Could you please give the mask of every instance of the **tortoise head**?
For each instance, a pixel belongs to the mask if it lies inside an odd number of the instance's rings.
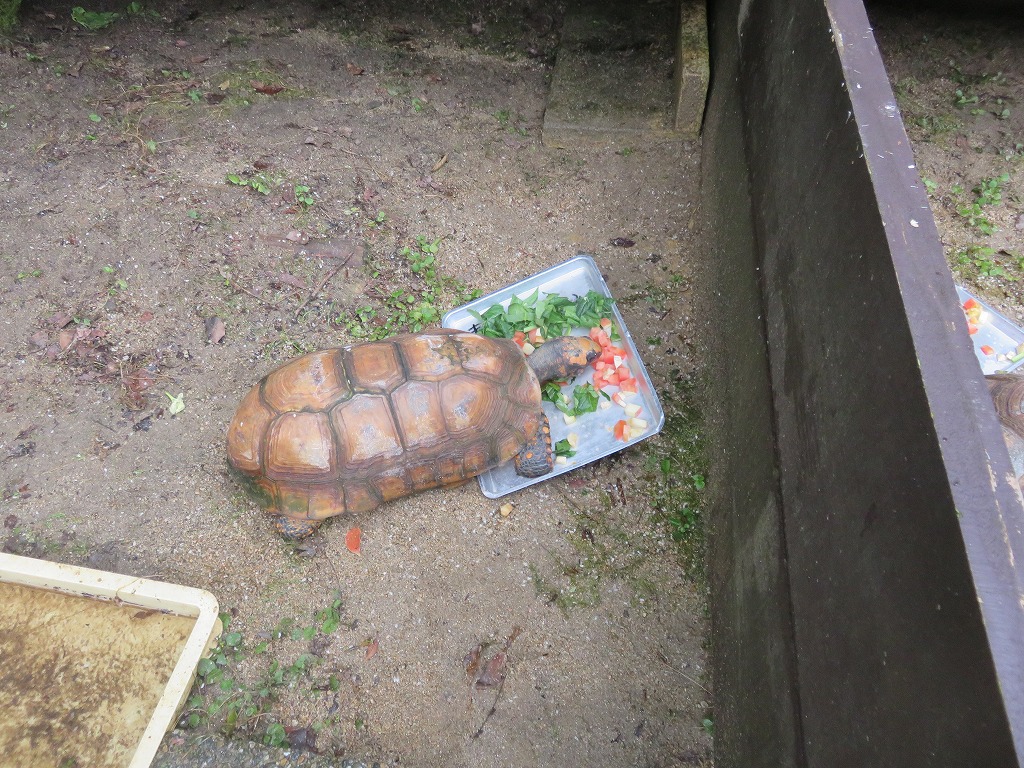
[[[601,347],[588,337],[563,336],[548,340],[538,347],[534,353],[526,358],[529,365],[541,383],[557,380],[567,380],[573,378],[584,370],[586,366],[600,355]]]

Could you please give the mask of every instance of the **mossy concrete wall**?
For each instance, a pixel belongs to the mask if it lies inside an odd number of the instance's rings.
[[[707,345],[712,362],[712,495],[710,551],[716,766],[1020,765],[1024,752],[1024,511],[990,398],[974,356],[915,163],[860,0],[719,0],[712,11],[713,80],[703,142],[708,241]]]

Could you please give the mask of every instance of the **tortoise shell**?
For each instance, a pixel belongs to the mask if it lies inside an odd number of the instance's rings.
[[[517,455],[542,416],[540,383],[517,345],[508,339],[494,339],[463,332],[440,330],[316,352],[294,359],[266,376],[248,392],[227,429],[228,463],[254,487],[269,512],[294,520],[315,522],[346,512],[363,512],[416,491],[452,484],[471,478]]]

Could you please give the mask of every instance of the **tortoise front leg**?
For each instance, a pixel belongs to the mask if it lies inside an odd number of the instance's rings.
[[[526,441],[524,446],[515,458],[515,468],[518,475],[529,478],[539,477],[548,473],[553,469],[554,461],[549,423],[546,414],[541,413],[536,421],[527,427]]]

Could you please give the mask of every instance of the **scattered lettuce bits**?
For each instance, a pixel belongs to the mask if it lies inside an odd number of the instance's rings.
[[[563,439],[556,442],[554,448],[555,456],[557,457],[562,456],[567,458],[571,458],[575,456],[576,452],[572,447],[568,439]]]
[[[572,299],[556,294],[545,294],[542,298],[539,289],[525,299],[513,296],[507,309],[498,304],[491,307],[483,313],[469,310],[477,322],[477,332],[485,336],[500,338],[510,338],[518,331],[527,332],[535,328],[539,328],[543,338],[548,339],[570,334],[575,327],[591,328],[598,326],[602,318],[609,316],[614,300],[595,291],[590,291],[584,296]]]
[[[583,414],[596,411],[598,406],[598,392],[589,382],[580,386],[575,387],[573,391],[571,405],[560,398],[554,401],[555,406],[564,413],[570,416],[579,416]]]

